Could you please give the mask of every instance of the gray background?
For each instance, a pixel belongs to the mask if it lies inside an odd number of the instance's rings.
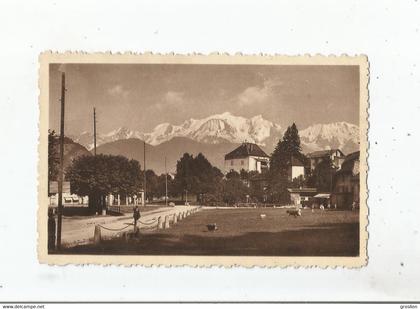
[[[416,0],[406,1],[238,1],[214,0],[201,3],[194,1],[125,1],[46,1],[40,2],[4,1],[0,4],[1,54],[0,79],[0,123],[1,141],[0,162],[1,180],[0,231],[0,300],[322,300],[407,300],[420,298],[420,226],[419,153],[420,85],[420,2]],[[91,266],[51,267],[37,263],[36,246],[38,104],[38,53],[49,49],[60,51],[151,51],[186,53],[193,51],[204,53],[215,51],[254,53],[308,54],[368,54],[370,62],[370,145],[368,182],[370,190],[369,265],[361,269],[256,269],[190,268]]]

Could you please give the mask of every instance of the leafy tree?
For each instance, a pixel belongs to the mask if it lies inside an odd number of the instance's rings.
[[[149,169],[150,170],[146,170],[146,180],[147,184],[146,189],[146,199],[151,200],[155,197],[157,197],[159,196],[158,187],[158,177],[155,173],[154,171]],[[143,171],[141,176],[143,180],[144,177],[144,172]]]
[[[58,138],[54,130],[48,130],[48,191],[49,189],[49,185],[50,181],[56,181],[58,177],[59,162],[58,143]]]
[[[240,178],[241,177],[233,177],[226,179],[223,183],[223,201],[226,203],[230,204],[234,204],[240,202],[245,202],[247,197],[245,196],[249,194],[249,190],[248,188]]]
[[[305,186],[306,182],[304,177],[301,174],[299,177],[295,178],[291,181],[291,186],[289,187],[295,188],[299,188]]]
[[[193,186],[194,179],[193,170],[193,156],[187,153],[184,153],[180,160],[177,161],[176,170],[176,174],[175,179],[177,190],[178,191],[182,192],[182,196],[184,196],[184,190],[186,190],[191,191],[191,190]]]
[[[240,178],[245,181],[248,181],[249,179],[249,172],[243,169],[241,169],[240,172]]]
[[[174,183],[171,176],[170,176],[166,174],[161,174],[161,175],[157,177],[157,180],[156,195],[159,197],[165,196],[166,192],[166,187],[165,178],[167,179],[168,189],[168,197],[170,196],[174,196],[175,191],[174,187]]]
[[[173,196],[176,190],[174,187],[174,182],[170,175],[166,174],[156,175],[153,170],[147,170],[146,172],[147,190],[146,195],[147,193],[147,198],[152,199],[156,197],[160,198],[165,196],[166,192],[166,187],[165,178],[167,178],[168,196]],[[142,174],[143,176],[143,171]]]
[[[92,210],[100,211],[105,205],[105,199],[106,195],[110,194],[131,195],[138,194],[141,187],[141,175],[139,162],[135,160],[130,160],[122,156],[116,156],[99,154],[95,156],[81,156],[73,160],[66,173],[71,185],[72,193],[89,196],[89,205]]]
[[[227,178],[225,179],[239,179],[241,178],[239,173],[236,171],[232,170],[228,172],[225,177]]]
[[[263,202],[263,203],[267,201],[266,187],[264,181],[252,180],[251,179],[249,190],[249,195],[250,195],[253,202]]]
[[[212,166],[202,153],[200,153],[195,157],[187,153],[185,153],[177,163],[175,180],[177,191],[184,194],[185,190],[194,194],[198,197],[203,194],[215,192],[220,189],[220,182],[223,176],[220,170]]]

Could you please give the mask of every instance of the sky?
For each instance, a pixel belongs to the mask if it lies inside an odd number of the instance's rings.
[[[177,125],[190,118],[198,119],[225,112],[230,112],[235,116],[252,117],[260,114],[266,119],[285,127],[295,122],[301,130],[313,124],[343,121],[359,125],[359,71],[357,66],[347,66],[225,65],[197,64],[67,64],[63,67],[58,64],[51,64],[49,93],[50,101],[50,129],[59,129],[61,70],[66,74],[66,92],[65,129],[67,134],[78,134],[84,131],[93,131],[93,107],[97,107],[97,131],[103,134],[120,127],[125,127],[143,132],[151,132],[156,125],[166,122]]]

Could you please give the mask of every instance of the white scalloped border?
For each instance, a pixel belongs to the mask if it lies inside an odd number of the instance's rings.
[[[38,241],[38,258],[40,263],[52,265],[87,265],[91,264],[105,266],[110,265],[156,267],[222,267],[271,268],[275,267],[284,268],[289,267],[298,268],[302,267],[309,268],[315,267],[324,268],[360,268],[368,264],[368,204],[368,188],[367,184],[368,166],[369,94],[368,90],[369,78],[369,63],[367,55],[358,55],[350,56],[346,54],[325,56],[320,54],[312,55],[308,54],[293,56],[276,54],[272,55],[263,53],[249,55],[241,53],[230,54],[215,52],[207,55],[199,53],[182,54],[170,53],[157,53],[147,52],[143,53],[127,52],[94,52],[73,51],[59,52],[47,51],[40,54],[39,59],[39,108],[40,116],[38,126],[39,130],[38,149],[38,217],[37,223]],[[42,206],[48,203],[46,187],[47,171],[47,143],[49,96],[49,77],[48,66],[51,63],[153,63],[194,64],[267,65],[360,65],[360,113],[359,117],[360,139],[360,222],[360,257],[274,257],[246,256],[171,256],[83,255],[49,255],[47,251],[47,208]]]

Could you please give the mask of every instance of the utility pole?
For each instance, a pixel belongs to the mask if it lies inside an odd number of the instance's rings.
[[[143,148],[144,152],[144,197],[145,201],[144,203],[146,206],[146,143],[144,140],[144,150]]]
[[[93,114],[94,118],[93,120],[94,128],[94,156],[96,156],[96,109],[94,106],[93,110]]]
[[[60,161],[58,179],[58,209],[57,213],[58,217],[57,230],[57,249],[60,250],[61,248],[61,242],[62,222],[63,202],[62,204],[63,186],[63,175],[64,147],[64,134],[65,134],[64,130],[65,108],[65,74],[66,73],[62,72],[61,85],[61,108],[60,131]]]
[[[189,190],[185,189],[186,194],[185,201],[185,205],[189,204],[188,203],[188,191]]]
[[[166,159],[166,155],[165,157],[165,203],[166,207],[168,205],[167,201],[168,197],[168,191],[167,176],[168,178],[167,170]]]
[[[96,158],[96,150],[97,146],[96,137],[96,109],[94,106],[93,111],[93,129],[94,147],[94,155]],[[92,202],[97,211],[98,209],[98,197],[95,189],[93,196],[93,200]],[[96,163],[95,165],[95,176],[96,174]]]

